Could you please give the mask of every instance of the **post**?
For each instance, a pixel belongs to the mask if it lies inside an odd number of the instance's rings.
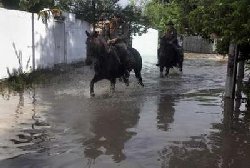
[[[236,98],[240,98],[242,97],[241,94],[242,89],[243,85],[242,87],[243,84],[242,84],[244,76],[244,60],[240,61],[238,64],[237,75],[236,90]]]
[[[34,29],[34,13],[32,13],[32,69],[34,72],[35,68],[35,39],[34,34],[35,36]]]
[[[234,99],[235,93],[235,83],[236,79],[237,65],[237,49],[236,44],[232,44],[232,42],[229,47],[228,63],[227,68],[227,74],[225,88],[225,98],[229,98]]]
[[[224,101],[224,106],[223,117],[224,115],[223,119],[223,123],[225,131],[225,132],[229,132],[231,131],[232,123],[234,108],[234,100],[229,98],[225,98]]]

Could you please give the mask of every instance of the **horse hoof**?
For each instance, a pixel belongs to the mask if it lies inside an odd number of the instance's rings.
[[[129,86],[129,80],[126,78],[124,78],[124,82],[126,86]]]
[[[95,93],[90,93],[91,98],[92,97],[95,97]]]

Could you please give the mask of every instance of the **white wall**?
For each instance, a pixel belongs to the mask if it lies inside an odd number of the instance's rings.
[[[85,60],[86,56],[86,44],[85,44],[87,37],[85,30],[90,31],[90,25],[88,22],[77,20],[79,19],[75,19],[74,20],[75,16],[74,14],[69,14],[67,19],[65,23],[66,35],[67,35],[66,40],[67,38],[66,42],[67,46],[66,45],[67,51],[67,57],[66,59],[67,63],[77,62],[78,61],[83,61],[83,55]],[[83,54],[84,52],[84,56]]]
[[[37,15],[35,15],[35,58],[36,68],[45,68],[52,67],[58,63],[70,63],[79,61],[83,61],[86,57],[86,48],[85,43],[86,39],[85,30],[90,30],[90,25],[86,22],[75,19],[73,14],[66,14],[66,18],[65,22],[61,23],[55,23],[53,19],[49,20],[48,24],[46,25],[42,23],[41,18],[39,21]],[[24,72],[30,72],[32,65],[32,32],[31,13],[21,11],[13,10],[9,10],[0,8],[0,55],[1,59],[0,64],[0,79],[8,77],[7,70],[6,71],[7,66],[11,71],[13,68],[18,69],[19,65],[16,52],[15,54],[14,45],[17,51],[22,54],[22,64]]]
[[[11,71],[13,67],[14,68],[18,68],[19,67],[18,60],[13,46],[14,44],[17,50],[17,51],[21,53],[22,55],[22,62],[25,70],[27,70],[26,65],[26,64],[31,56],[31,34],[28,30],[31,32],[31,14],[23,12],[21,12],[11,11],[0,8],[0,54],[1,58],[0,65],[0,78],[7,77],[7,73],[6,68],[8,67]],[[30,64],[27,65],[30,66],[32,62],[30,60]]]

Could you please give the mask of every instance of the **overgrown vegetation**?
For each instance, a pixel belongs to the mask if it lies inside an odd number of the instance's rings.
[[[50,83],[58,80],[54,80],[55,78],[58,79],[62,74],[66,74],[69,73],[76,68],[82,67],[84,63],[80,62],[81,63],[77,63],[69,65],[59,65],[52,69],[39,69],[34,71],[30,73],[21,73],[17,70],[15,69],[11,72],[9,72],[9,77],[0,81],[0,88],[9,88],[14,91],[21,91],[25,89],[33,88],[38,86],[42,86]]]

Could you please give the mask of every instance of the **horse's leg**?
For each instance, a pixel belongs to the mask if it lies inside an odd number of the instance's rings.
[[[167,67],[166,68],[165,76],[168,76],[169,72],[169,69],[171,68]]]
[[[135,75],[138,80],[138,82],[140,85],[144,87],[144,84],[143,84],[140,70],[136,69],[134,69],[134,71]]]
[[[123,80],[127,87],[128,85],[129,87],[129,76],[128,76],[124,74],[122,77]]]
[[[110,79],[110,89],[111,93],[114,93],[115,89],[116,79],[114,78],[112,79]]]
[[[179,71],[182,72],[183,68],[182,70],[183,63],[181,62],[179,62]]]
[[[163,74],[164,66],[160,66],[160,78],[163,78],[165,76]]]
[[[182,72],[183,68],[183,60],[184,56],[185,55],[181,54],[181,57],[179,61],[179,71]]]
[[[95,74],[95,75],[91,81],[90,84],[90,96],[93,97],[95,96],[94,89],[94,85],[97,81],[101,80],[101,76],[100,78],[99,76]]]

